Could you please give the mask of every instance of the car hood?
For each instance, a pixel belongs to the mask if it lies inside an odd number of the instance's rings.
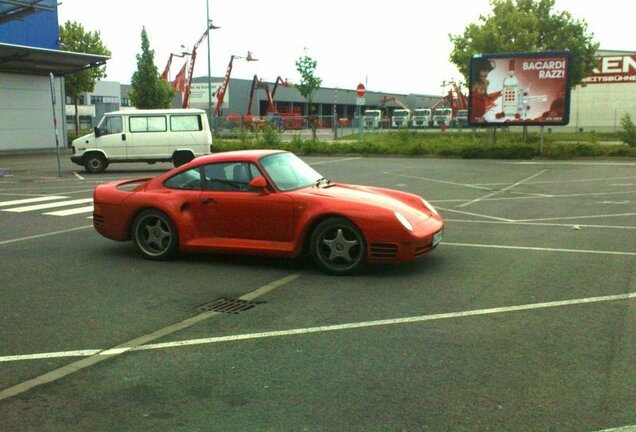
[[[358,204],[362,204],[367,206],[385,209],[391,211],[398,211],[406,215],[413,215],[425,220],[431,217],[430,213],[422,208],[417,208],[410,204],[406,201],[390,195],[381,189],[362,186],[342,184],[333,184],[325,187],[312,187],[303,190],[303,193],[310,195],[319,197]]]

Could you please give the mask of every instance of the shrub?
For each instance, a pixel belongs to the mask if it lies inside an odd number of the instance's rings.
[[[636,126],[633,122],[629,113],[625,113],[620,121],[622,129],[619,133],[619,138],[632,147],[636,147]]]

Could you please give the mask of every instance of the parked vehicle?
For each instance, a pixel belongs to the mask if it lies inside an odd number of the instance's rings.
[[[252,150],[220,153],[200,158],[155,178],[113,182],[97,186],[94,195],[93,227],[104,237],[118,241],[132,240],[143,257],[152,260],[172,259],[178,252],[205,251],[220,253],[266,255],[292,258],[308,252],[321,270],[333,274],[346,274],[360,270],[367,262],[382,263],[407,261],[417,259],[432,251],[443,238],[444,221],[434,208],[420,196],[391,189],[332,183],[292,153],[274,150]]]
[[[464,109],[459,109],[461,110],[457,110],[456,115],[454,127],[464,128],[469,126],[468,119],[468,110]]]
[[[72,142],[73,155],[71,161],[84,167],[88,173],[98,173],[104,171],[110,163],[121,162],[146,162],[151,164],[157,162],[171,162],[177,167],[197,157],[211,152],[212,136],[205,111],[198,109],[168,109],[166,110],[136,110],[112,112],[105,114],[93,133],[78,138]]]
[[[410,126],[411,116],[411,111],[407,109],[396,109],[392,112],[391,121],[391,128],[407,128]]]
[[[365,128],[369,128],[378,129],[381,124],[382,118],[382,114],[381,110],[365,110],[363,117],[364,125]]]
[[[412,116],[412,128],[427,128],[432,126],[432,120],[431,109],[425,108],[421,108],[419,109],[415,109]]]
[[[434,110],[432,124],[433,127],[442,127],[442,123],[447,127],[451,127],[453,119],[453,110],[450,108],[438,108]]]

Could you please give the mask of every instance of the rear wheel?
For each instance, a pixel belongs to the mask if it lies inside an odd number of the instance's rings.
[[[156,210],[145,210],[134,219],[132,235],[134,243],[144,258],[155,260],[166,260],[174,258],[176,254],[178,246],[178,234],[176,228],[170,218],[163,212]]]
[[[100,173],[104,171],[107,167],[108,163],[106,159],[102,154],[96,153],[92,153],[85,156],[84,162],[85,170],[89,173],[95,174],[96,173]]]
[[[333,217],[321,222],[312,233],[310,244],[310,251],[313,260],[320,269],[330,274],[339,275],[349,274],[360,270],[365,265],[366,248],[366,244],[363,236],[359,229],[347,219],[337,217]]]

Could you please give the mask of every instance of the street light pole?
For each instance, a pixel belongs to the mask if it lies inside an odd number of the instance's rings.
[[[208,65],[208,81],[207,79],[208,87],[208,111],[209,123],[211,127],[214,127],[212,121],[212,102],[211,79],[211,50],[210,37],[211,39],[210,30],[209,4],[209,0],[206,0],[206,16],[207,20],[206,23],[206,27],[208,32],[207,43],[207,51],[208,57],[207,61]]]

